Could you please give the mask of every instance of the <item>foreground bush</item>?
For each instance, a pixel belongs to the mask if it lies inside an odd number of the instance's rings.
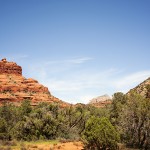
[[[100,118],[95,117],[91,117],[87,122],[86,125],[85,130],[83,134],[83,138],[85,141],[85,149],[92,150],[105,150],[107,149],[112,150],[116,150],[117,148],[117,143],[119,139],[119,136],[115,129],[108,119],[104,117]]]

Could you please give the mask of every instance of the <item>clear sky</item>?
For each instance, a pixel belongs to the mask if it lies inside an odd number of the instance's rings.
[[[53,95],[65,101],[72,103],[80,102],[87,103],[91,98],[106,94],[111,95],[117,91],[126,92],[150,76],[150,0],[0,0],[0,59],[5,57],[10,61],[14,61],[23,67],[23,74],[26,78],[30,77],[36,79],[41,83],[48,87]]]

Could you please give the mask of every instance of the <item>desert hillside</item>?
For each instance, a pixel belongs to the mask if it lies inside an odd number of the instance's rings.
[[[134,88],[130,90],[127,94],[131,94],[129,93],[134,92],[141,95],[142,96],[146,98],[150,98],[150,78],[147,79],[138,85]]]

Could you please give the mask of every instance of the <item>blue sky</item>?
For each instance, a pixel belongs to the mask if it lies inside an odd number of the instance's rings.
[[[150,53],[150,0],[76,0],[0,0],[0,58],[6,57],[10,61],[14,61],[23,67],[23,74],[26,78],[30,77],[36,79],[41,83],[48,87],[53,95],[65,101],[72,103],[80,102],[87,103],[91,98],[108,93],[107,94],[111,95],[117,91],[126,92],[150,76],[150,63],[149,59]]]

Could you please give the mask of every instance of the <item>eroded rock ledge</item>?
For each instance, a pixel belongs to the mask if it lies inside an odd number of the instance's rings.
[[[5,59],[7,58],[3,58],[0,62],[0,74],[9,74],[22,75],[22,69],[20,65],[19,67],[16,63],[12,62],[9,62]]]

